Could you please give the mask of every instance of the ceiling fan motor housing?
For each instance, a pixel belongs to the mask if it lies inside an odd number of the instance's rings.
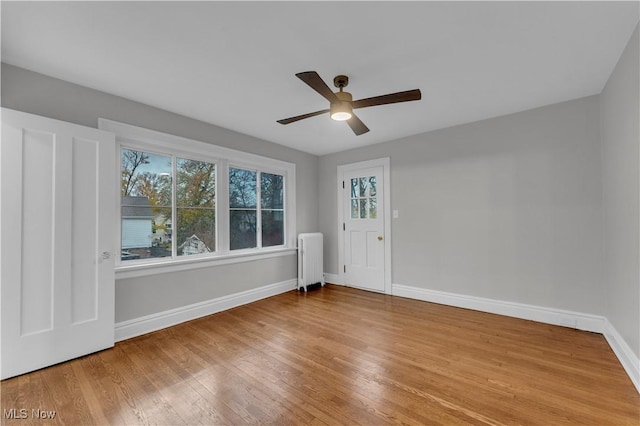
[[[342,102],[350,102],[352,101],[352,97],[351,93],[347,92],[336,92],[335,94],[338,99]]]

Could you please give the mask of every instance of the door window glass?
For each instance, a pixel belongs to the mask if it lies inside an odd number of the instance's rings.
[[[377,219],[377,180],[376,176],[363,176],[365,177],[352,178],[350,182],[351,205],[350,214],[352,219]]]

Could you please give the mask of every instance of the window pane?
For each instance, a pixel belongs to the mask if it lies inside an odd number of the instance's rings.
[[[279,175],[265,173],[261,173],[261,207],[265,209],[283,209],[283,176]]]
[[[377,217],[377,198],[373,197],[369,199],[369,218],[374,219],[378,218]]]
[[[268,211],[263,209],[262,214],[262,246],[265,247],[280,245],[284,245],[284,215],[282,210]]]
[[[171,211],[172,161],[170,156],[164,156],[135,150],[123,149],[121,155],[121,257],[123,261],[130,260],[163,257],[171,256]],[[166,223],[170,223],[167,231]]]
[[[171,202],[172,170],[171,157],[127,149],[123,149],[121,155],[121,196],[126,197],[131,196],[148,198],[151,206],[170,206]]]
[[[230,209],[230,250],[256,247],[257,237],[257,172],[235,168],[229,168],[229,185]]]
[[[359,196],[362,197],[366,197],[367,195],[368,185],[368,181],[366,177],[362,177],[360,178],[359,179]]]
[[[367,217],[367,212],[368,208],[367,207],[367,199],[360,199],[360,218],[364,219],[365,218]]]
[[[369,194],[371,197],[375,197],[377,194],[377,180],[376,176],[370,176],[369,179]]]
[[[256,210],[230,210],[230,249],[232,250],[256,247]]]
[[[352,178],[351,181],[351,198],[357,198],[358,196],[358,179],[356,178]]]
[[[353,218],[354,219],[359,217],[358,210],[358,200],[356,199],[352,199],[351,202],[351,218]]]
[[[257,208],[257,174],[255,171],[233,168],[229,168],[229,196],[230,208]]]
[[[177,238],[176,242],[178,255],[187,255],[205,253],[215,251],[215,210],[201,208],[197,209],[191,208],[183,208],[177,207]]]
[[[176,166],[176,198],[178,207],[207,207],[211,208],[215,207],[215,165],[211,163],[178,158]]]

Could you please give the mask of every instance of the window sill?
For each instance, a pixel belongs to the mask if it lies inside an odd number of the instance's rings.
[[[213,257],[189,259],[189,258],[167,261],[162,261],[131,265],[121,265],[116,267],[115,272],[115,279],[125,279],[167,273],[232,264],[292,255],[297,252],[297,248],[279,248],[271,250],[262,250],[259,252],[247,252],[227,254]]]

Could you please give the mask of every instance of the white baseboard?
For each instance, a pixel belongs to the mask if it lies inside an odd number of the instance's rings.
[[[296,289],[298,279],[293,279],[268,285],[257,288],[189,305],[118,323],[115,326],[115,338],[117,342],[162,329],[184,322],[226,310],[289,291]]]
[[[634,353],[627,343],[609,321],[606,319],[606,326],[603,334],[612,349],[617,357],[639,393],[640,393],[640,360]]]
[[[432,290],[397,284],[392,284],[392,295],[415,299],[464,308],[524,319],[599,333],[604,333],[606,319],[602,316],[525,304],[464,295]]]
[[[342,281],[341,281],[339,276],[340,275],[327,273],[325,271],[324,276],[325,282],[338,285],[343,285]]]

